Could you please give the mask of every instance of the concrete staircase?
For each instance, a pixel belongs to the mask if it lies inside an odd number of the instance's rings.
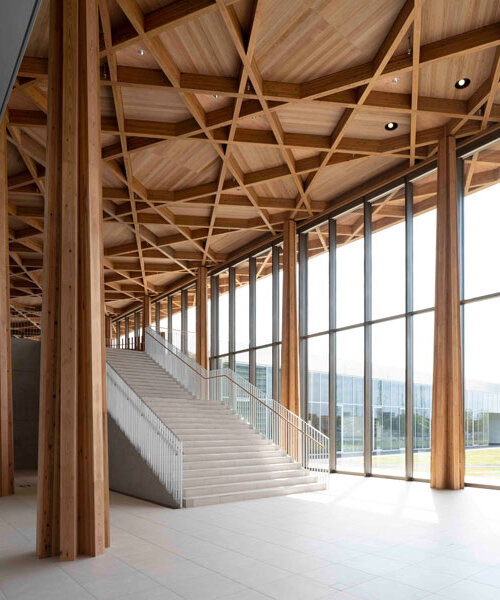
[[[135,392],[183,442],[183,488],[184,506],[191,507],[325,489],[324,484],[317,481],[317,477],[294,462],[278,447],[262,437],[247,424],[220,403],[196,399],[144,352],[114,349],[107,349],[107,361]]]

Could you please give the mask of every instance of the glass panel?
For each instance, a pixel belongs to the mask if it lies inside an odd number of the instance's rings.
[[[307,339],[308,349],[308,420],[312,425],[328,436],[329,394],[329,334]]]
[[[404,208],[404,190],[402,188],[372,203],[372,319],[377,319],[405,313],[405,231]]]
[[[235,267],[236,279],[235,304],[235,350],[245,349],[249,347],[249,262],[248,260]]]
[[[336,383],[337,409],[336,422],[336,443],[337,469],[345,471],[364,472],[364,463],[363,456],[364,440],[363,436],[364,428],[364,331],[362,326],[354,329],[343,331],[336,334],[337,352],[337,361],[336,368],[337,372]]]
[[[249,378],[249,352],[241,352],[234,355],[235,359],[235,372],[247,381]]]
[[[413,463],[413,476],[418,478],[430,479],[431,420],[432,414],[433,351],[434,347],[434,312],[414,315],[413,320],[414,357],[413,414],[413,446],[414,450]]]
[[[219,274],[219,354],[224,354],[228,352],[229,348],[229,274],[227,270]]]
[[[372,470],[374,474],[405,475],[405,469],[405,320],[402,318],[373,325],[372,330],[372,403],[373,407],[372,426],[373,439]]]
[[[258,388],[268,396],[266,397],[272,398],[273,394],[272,389],[272,347],[256,350],[256,387]]]
[[[435,284],[436,238],[436,172],[415,182],[413,192],[414,200],[413,209],[414,213],[413,224],[413,301],[414,311],[434,307]]]
[[[465,429],[465,481],[470,482],[500,485],[500,379],[498,341],[500,337],[500,299],[496,298],[465,305],[464,310],[464,368],[465,390],[464,407]]]
[[[363,235],[364,229],[363,206],[355,211],[341,216],[337,220],[336,281],[337,296],[336,303],[336,310],[337,328],[363,322],[364,318],[364,248]]]
[[[256,257],[256,340],[256,346],[267,344],[272,342],[272,287],[273,283],[272,272],[272,249]]]
[[[314,333],[329,330],[329,245],[328,222],[320,226],[309,232],[308,239],[308,333]]]
[[[181,348],[181,332],[182,328],[181,309],[181,292],[178,292],[172,295],[172,326],[173,330],[172,335],[172,342],[175,347]]]
[[[196,357],[196,289],[194,286],[187,289],[187,327],[188,331],[187,336],[187,348],[188,352],[192,357]]]
[[[500,291],[500,270],[492,267],[492,259],[500,255],[500,237],[498,233],[498,224],[500,220],[500,203],[499,199],[500,183],[476,192],[469,193],[464,200],[464,278],[465,298],[467,299]]]

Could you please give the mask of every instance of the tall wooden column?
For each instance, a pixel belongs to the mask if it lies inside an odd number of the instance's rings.
[[[106,346],[111,346],[112,330],[112,325],[111,316],[106,314],[105,319],[105,342]]]
[[[457,201],[456,154],[455,138],[451,137],[443,137],[439,142],[438,156],[436,286],[435,312],[433,392],[431,458],[431,487],[442,489],[460,489],[464,487],[464,450],[461,351],[460,295],[459,280],[459,245]]]
[[[11,354],[10,314],[9,242],[8,221],[8,195],[6,118],[0,122],[0,496],[14,494],[13,424],[12,385]]]
[[[102,218],[100,134],[99,30],[97,0],[51,0],[48,91],[46,192],[44,222],[44,262],[40,399],[37,548],[39,557],[59,556],[64,560],[74,560],[78,554],[95,555],[102,554],[108,541],[107,471],[105,446],[106,434],[105,383],[103,379],[104,318],[102,254]]]
[[[282,330],[281,373],[281,390],[280,401],[282,405],[298,415],[300,411],[299,394],[299,356],[298,349],[299,345],[297,301],[297,277],[296,273],[297,257],[297,246],[296,223],[289,219],[284,225],[283,238],[283,285]]]
[[[208,370],[208,349],[207,326],[207,268],[204,266],[198,268],[196,290],[196,359],[199,364]]]

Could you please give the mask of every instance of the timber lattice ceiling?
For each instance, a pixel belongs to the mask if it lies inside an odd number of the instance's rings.
[[[306,220],[332,207],[339,196],[386,171],[408,167],[435,154],[438,138],[446,131],[463,139],[500,123],[500,3],[487,0],[244,0],[99,0],[101,35],[101,90],[105,297],[108,310],[115,315],[127,310],[145,293],[157,294],[194,275],[199,265],[220,266],[243,248],[280,234],[285,219]],[[8,105],[9,221],[12,307],[35,324],[41,305],[43,257],[43,227],[47,93],[49,0],[44,1]],[[467,162],[466,184],[471,191],[500,180],[500,152],[491,149]],[[378,209],[385,225],[404,217],[403,196]],[[345,242],[356,238],[358,214],[346,223]],[[454,83],[464,76],[472,81],[466,89],[456,89]],[[434,192],[422,187],[421,196],[428,202]],[[385,130],[387,122],[397,122],[397,130]],[[324,234],[318,227],[318,243]]]

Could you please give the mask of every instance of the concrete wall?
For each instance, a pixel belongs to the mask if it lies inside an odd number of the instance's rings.
[[[12,338],[12,378],[14,425],[14,456],[15,468],[21,470],[36,470],[37,466],[38,444],[39,383],[40,361],[40,342],[36,341]]]
[[[176,507],[174,500],[161,483],[112,418],[108,412],[108,439],[110,489],[114,491],[169,507]]]

